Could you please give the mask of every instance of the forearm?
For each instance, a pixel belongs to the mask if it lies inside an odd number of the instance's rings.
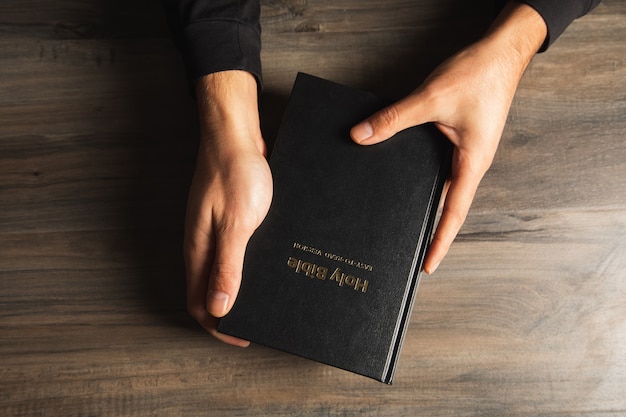
[[[515,2],[509,2],[500,13],[489,29],[482,41],[486,45],[496,53],[507,58],[504,62],[510,64],[509,69],[519,80],[527,66],[543,44],[547,34],[547,26],[540,14],[533,8],[523,3]]]
[[[539,49],[539,52],[544,51],[555,41],[574,20],[585,15],[595,8],[602,0],[517,0],[520,2],[528,5],[537,11],[544,21],[547,27],[547,32],[544,41]],[[505,4],[512,2],[508,0],[496,0],[499,9],[503,8]]]
[[[245,149],[256,150],[261,153],[265,153],[265,145],[261,136],[258,106],[257,82],[249,72],[232,70],[213,73],[203,77],[195,83],[195,89],[197,100],[202,147],[222,152],[230,149],[234,152]]]

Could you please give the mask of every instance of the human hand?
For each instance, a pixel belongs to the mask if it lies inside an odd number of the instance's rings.
[[[545,39],[546,27],[542,17],[533,9],[525,4],[511,2],[501,13],[488,32],[481,40],[459,52],[443,63],[412,93],[398,102],[384,109],[352,128],[351,135],[354,141],[363,145],[375,144],[387,139],[403,129],[428,122],[434,122],[438,129],[447,136],[454,146],[451,174],[445,191],[443,211],[424,263],[424,272],[432,274],[443,259],[465,220],[479,184],[494,158],[516,88],[526,67]]]
[[[266,149],[260,131],[257,101],[257,82],[249,73],[238,71],[228,71],[209,75],[200,80],[197,86],[198,107],[200,116],[201,140],[195,172],[188,200],[185,228],[184,251],[187,276],[187,304],[189,313],[211,334],[221,341],[238,346],[247,346],[249,342],[220,333],[216,330],[218,318],[224,316],[232,307],[239,289],[245,251],[249,238],[266,216],[272,199],[272,177],[265,157]]]

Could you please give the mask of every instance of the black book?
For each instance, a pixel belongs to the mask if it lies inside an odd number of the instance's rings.
[[[451,148],[449,141],[431,124],[403,130],[390,140],[371,146],[356,145],[349,137],[349,128],[388,104],[374,95],[305,74],[298,74],[270,160],[274,183],[274,196],[268,216],[254,234],[247,247],[240,293],[230,313],[220,320],[218,331],[370,377],[391,384],[410,315],[426,250],[429,243],[443,186],[448,173]]]

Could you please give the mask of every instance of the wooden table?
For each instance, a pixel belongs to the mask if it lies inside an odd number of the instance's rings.
[[[185,200],[193,167],[197,135],[195,112],[178,54],[172,46],[159,2],[145,0],[53,1],[4,0],[0,5],[0,416],[351,416],[626,416],[626,1],[606,0],[591,14],[575,22],[547,53],[537,56],[522,79],[494,165],[485,178],[463,230],[437,274],[423,279],[393,386],[258,346],[240,349],[220,344],[204,333],[185,313],[181,245]],[[491,19],[491,2],[374,0],[263,1],[265,91],[262,116],[266,138],[273,139],[296,71],[303,71],[397,98],[416,87],[438,62],[479,36]]]

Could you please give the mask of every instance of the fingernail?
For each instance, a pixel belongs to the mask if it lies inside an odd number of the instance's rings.
[[[207,304],[207,308],[210,314],[216,317],[220,317],[226,314],[229,298],[228,294],[220,291],[210,291],[208,295]]]
[[[355,126],[352,131],[352,136],[357,142],[361,143],[369,138],[373,135],[373,128],[369,122],[365,121]]]

